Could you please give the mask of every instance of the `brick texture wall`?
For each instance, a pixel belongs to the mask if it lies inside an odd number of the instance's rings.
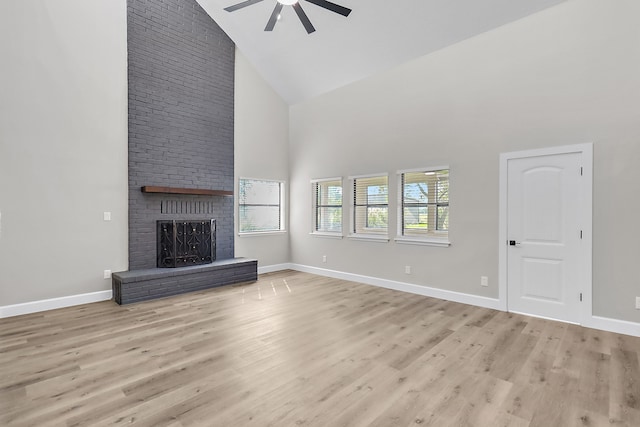
[[[156,267],[155,221],[159,219],[188,219],[213,218],[217,220],[217,259],[229,259],[234,257],[233,197],[186,196],[173,196],[141,193],[140,187],[147,185],[210,189],[234,191],[233,155],[234,105],[234,44],[195,0],[128,0],[129,170],[129,270]]]

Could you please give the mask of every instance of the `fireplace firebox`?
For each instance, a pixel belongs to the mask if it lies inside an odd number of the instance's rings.
[[[215,259],[216,249],[216,222],[213,218],[204,220],[157,220],[157,268],[173,268],[212,263]]]

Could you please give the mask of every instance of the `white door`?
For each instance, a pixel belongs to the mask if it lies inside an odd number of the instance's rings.
[[[586,285],[583,269],[591,267],[585,265],[582,246],[581,211],[584,207],[583,196],[582,152],[574,152],[507,159],[507,239],[504,243],[507,247],[507,302],[509,311],[578,323],[581,319],[582,294]]]

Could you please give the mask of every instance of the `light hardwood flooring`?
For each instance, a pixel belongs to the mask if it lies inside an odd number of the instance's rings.
[[[379,426],[640,426],[640,338],[605,332],[297,272],[288,271],[259,276],[259,281],[122,307],[108,301],[0,320],[0,426],[67,426],[133,425],[150,426]]]

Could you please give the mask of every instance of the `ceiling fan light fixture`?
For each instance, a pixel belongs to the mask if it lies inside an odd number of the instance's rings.
[[[295,12],[308,34],[310,34],[316,31],[298,0],[277,0],[272,13],[264,29],[267,32],[273,31],[276,23],[281,18],[280,14],[284,6],[291,6]],[[352,10],[343,6],[338,5],[327,0],[306,0],[307,2],[341,15],[346,17],[350,14]],[[265,0],[243,0],[241,2],[224,8],[225,11],[232,12],[263,1]]]

